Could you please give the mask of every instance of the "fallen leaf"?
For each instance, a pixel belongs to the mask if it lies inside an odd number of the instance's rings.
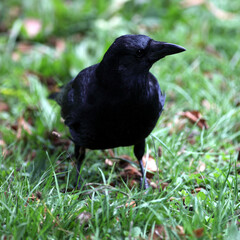
[[[81,213],[77,216],[77,220],[79,220],[80,224],[80,225],[85,224],[90,220],[92,216],[91,217],[91,213],[85,211]]]
[[[21,13],[21,8],[18,6],[14,6],[10,8],[9,11],[9,16],[13,18],[15,18],[19,17],[19,16]]]
[[[197,123],[197,127],[198,125],[202,130],[203,128],[207,129],[209,128],[208,123],[207,125],[206,121],[201,115],[198,111],[185,111],[187,112],[183,112],[179,113],[179,115],[190,120],[193,123]]]
[[[32,151],[31,151],[26,155],[25,160],[26,161],[33,161],[37,155],[36,151],[34,150]]]
[[[42,28],[42,24],[40,20],[39,19],[29,18],[30,19],[25,19],[23,23],[23,25],[25,29],[28,36],[28,37],[33,38],[39,34]]]
[[[135,201],[131,201],[131,202],[128,203],[128,201],[125,205],[125,207],[136,207],[136,202]]]
[[[169,129],[170,134],[177,133],[181,132],[184,128],[187,122],[187,119],[177,118],[175,118],[173,122],[169,122],[168,121],[167,126]]]
[[[140,172],[134,167],[128,163],[128,165],[123,169],[124,170],[120,172],[120,176],[122,177],[125,182],[127,182],[129,187],[132,188],[133,188],[133,187],[138,185],[142,176]]]
[[[154,182],[150,182],[150,186],[154,189],[157,189],[158,187],[158,185]]]
[[[6,147],[6,144],[1,138],[0,141],[0,146],[4,147],[5,145]]]
[[[30,135],[32,134],[31,127],[29,123],[25,121],[23,117],[21,117],[18,119],[17,126],[17,130],[16,128],[17,133],[16,138],[19,139],[22,137],[22,129],[23,129]]]
[[[105,164],[109,166],[113,166],[113,161],[112,161],[109,159],[105,159]]]
[[[110,155],[113,159],[115,156],[115,155],[112,149],[108,149],[109,156]]]
[[[119,166],[120,168],[124,168],[128,166],[129,165],[129,161],[128,163],[129,160],[130,162],[132,162],[132,158],[130,156],[126,155],[121,155],[120,154],[119,159],[121,159],[119,162]],[[128,160],[127,162],[126,160]]]
[[[158,152],[158,157],[160,158],[162,155],[162,149],[159,145]]]
[[[124,178],[129,178],[140,179],[142,176],[140,172],[134,167],[129,164],[123,169],[123,171],[119,174]]]
[[[208,100],[204,99],[203,101],[202,99],[202,106],[206,108],[208,110],[212,109],[211,108],[211,105]]]
[[[41,199],[42,195],[43,194],[39,191],[36,192],[36,197],[39,199]]]
[[[125,159],[131,161],[132,161],[132,158],[130,156],[126,155],[120,155],[119,158]]]
[[[66,44],[64,40],[62,39],[57,39],[56,41],[55,48],[56,46],[56,50],[58,54],[59,55],[60,55],[64,52],[66,48]]]
[[[4,102],[0,102],[0,112],[9,111],[9,107],[8,104],[7,104]]]
[[[0,139],[0,148],[2,151],[2,156],[5,158],[9,153],[8,149],[6,147],[6,142],[5,144],[4,140]]]
[[[163,190],[170,184],[166,182],[162,182],[161,185],[162,190]]]
[[[62,135],[56,131],[51,131],[53,132],[47,133],[47,137],[51,142],[54,146],[63,146],[66,151],[70,145],[71,142],[70,139],[66,139],[62,138]]]
[[[3,23],[1,23],[0,28],[0,33],[4,33],[8,31],[8,27]]]
[[[195,6],[201,5],[205,3],[205,0],[185,0],[181,2],[181,5],[186,8],[192,7]]]
[[[178,235],[183,236],[185,236],[185,232],[183,227],[179,225],[177,225],[176,228]]]
[[[205,2],[208,9],[213,15],[219,19],[224,20],[228,20],[233,18],[234,16],[235,18],[235,14],[225,11],[219,8],[212,3],[207,1]]]
[[[204,232],[204,228],[200,228],[198,229],[197,229],[193,231],[195,235],[197,238],[201,238],[202,237]]]
[[[147,172],[146,174],[148,178],[152,178],[154,175],[154,173],[158,171],[158,167],[157,167],[155,159],[150,155],[147,157],[147,155],[144,155],[142,159],[143,164],[144,168],[147,168]],[[149,171],[151,172],[148,172]]]
[[[192,194],[200,192],[203,188],[201,187],[200,187],[193,189],[191,192]]]
[[[200,161],[199,162],[199,163],[197,167],[197,172],[199,173],[205,171],[206,167],[206,164],[204,162]]]
[[[154,231],[152,236],[152,234],[150,231],[148,238],[150,240],[150,239],[155,240],[161,240],[168,239],[168,237],[165,229],[163,225],[156,225]]]
[[[20,54],[17,52],[13,52],[11,56],[13,61],[15,61],[16,62],[20,60]]]
[[[17,50],[22,53],[28,53],[33,49],[33,45],[29,43],[25,42],[20,42],[17,46]]]
[[[38,198],[39,193],[35,194],[32,194],[32,196],[28,198],[26,203],[25,206],[25,207],[31,202],[39,202],[40,200],[40,198]]]
[[[56,131],[52,131],[52,135],[58,138],[61,138],[62,135]]]
[[[223,20],[228,20],[233,18],[234,16],[235,18],[235,14],[226,11],[221,9],[216,6],[211,2],[207,0],[183,0],[181,3],[182,6],[186,8],[203,5],[206,6],[209,11],[217,18]]]
[[[218,58],[221,58],[221,56],[219,52],[215,49],[215,47],[209,45],[207,46],[206,46],[205,50],[210,54]]]

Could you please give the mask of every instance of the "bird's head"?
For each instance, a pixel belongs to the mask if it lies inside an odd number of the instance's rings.
[[[156,41],[144,35],[123,35],[115,40],[106,53],[103,60],[110,63],[115,63],[115,68],[117,67],[120,72],[124,71],[128,71],[136,73],[140,73],[148,71],[155,62],[163,58],[168,55],[179,53],[185,51],[185,48],[174,44],[164,42]]]

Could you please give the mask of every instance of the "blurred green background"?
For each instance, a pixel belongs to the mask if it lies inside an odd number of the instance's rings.
[[[21,0],[2,0],[0,4],[0,143],[1,153],[0,198],[2,234],[9,237],[18,238],[29,236],[33,238],[37,236],[48,237],[52,236],[70,238],[92,236],[101,238],[115,234],[116,238],[153,236],[155,224],[165,224],[169,236],[181,237],[175,227],[179,225],[184,227],[186,239],[195,239],[194,230],[203,228],[205,233],[200,239],[235,239],[239,239],[239,193],[240,103],[240,0],[234,0],[110,0],[65,0]],[[177,43],[188,50],[181,54],[165,58],[156,64],[151,70],[159,81],[161,88],[167,95],[165,109],[151,137],[147,139],[147,152],[151,152],[159,165],[160,171],[155,177],[154,181],[169,182],[169,187],[162,192],[154,191],[143,197],[137,194],[138,189],[129,190],[118,178],[118,172],[110,170],[103,161],[106,156],[100,151],[89,151],[82,175],[86,182],[104,183],[99,167],[103,170],[103,174],[117,182],[116,186],[129,194],[104,198],[100,192],[95,197],[101,205],[93,208],[89,200],[76,193],[61,193],[61,189],[73,187],[75,172],[71,155],[74,148],[68,139],[69,133],[60,118],[60,109],[56,104],[48,99],[48,95],[72,79],[82,69],[100,61],[102,57],[115,38],[124,34],[145,34],[156,40]],[[202,129],[180,116],[181,111],[199,111],[209,128]],[[129,211],[116,208],[130,199],[144,201],[149,207],[140,204],[142,216],[137,209]],[[99,217],[91,219],[87,229],[83,225],[79,228],[74,219],[84,210]],[[150,208],[153,200],[159,199],[164,196],[189,199],[186,203],[163,200],[163,206]],[[26,200],[38,191],[43,195],[40,203],[34,202],[26,206]],[[113,151],[115,155],[127,154],[133,158],[132,148],[120,148]],[[106,199],[109,206],[107,217],[97,210]],[[45,214],[44,209],[54,209],[49,216],[49,220],[42,224]],[[52,130],[59,132],[62,136],[60,140],[51,135]],[[157,156],[156,147],[162,147],[162,157]],[[62,223],[56,227],[52,226],[52,218]],[[194,195],[193,190],[198,187],[203,187],[199,194]],[[71,199],[73,207],[68,206],[67,198]],[[190,212],[190,207],[194,206],[196,211]],[[110,219],[120,217],[121,222]],[[176,204],[182,210],[177,212]]]

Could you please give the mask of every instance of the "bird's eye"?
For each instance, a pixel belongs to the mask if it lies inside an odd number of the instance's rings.
[[[138,49],[136,53],[137,58],[138,57],[142,57],[144,53],[144,50],[142,49]]]

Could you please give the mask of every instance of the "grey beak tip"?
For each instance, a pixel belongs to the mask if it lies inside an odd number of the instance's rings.
[[[166,43],[164,44],[167,50],[169,55],[172,54],[180,53],[185,51],[187,50],[183,47],[175,44],[170,43]]]

